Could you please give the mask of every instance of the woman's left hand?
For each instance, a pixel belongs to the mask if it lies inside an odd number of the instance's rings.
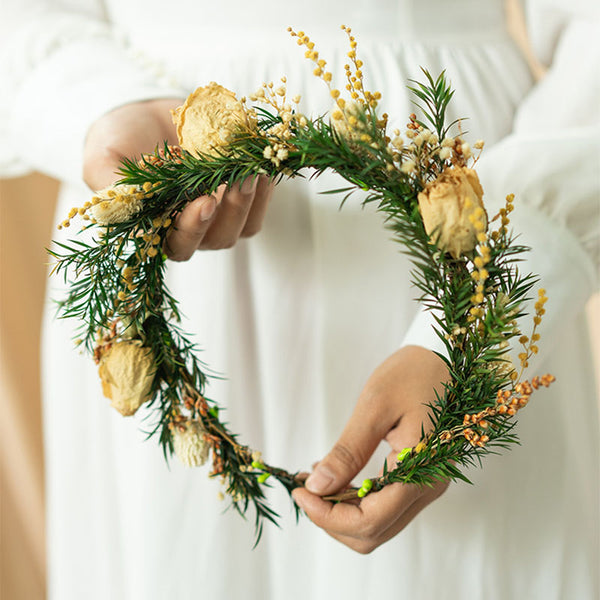
[[[319,462],[306,481],[305,487],[294,490],[293,495],[296,502],[314,523],[336,539],[359,553],[369,553],[399,533],[419,512],[443,493],[449,484],[441,481],[432,487],[421,487],[396,483],[369,494],[357,503],[333,503],[320,498],[342,491],[365,465],[381,441],[386,440],[393,449],[387,458],[390,466],[395,465],[397,455],[403,448],[415,446],[419,442],[422,425],[426,432],[430,425],[427,404],[435,398],[433,389],[443,394],[443,384],[449,377],[446,364],[432,352],[418,346],[408,346],[397,351],[376,369],[369,379],[341,436],[329,454]]]

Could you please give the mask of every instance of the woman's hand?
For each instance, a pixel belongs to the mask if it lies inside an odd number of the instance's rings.
[[[374,371],[369,379],[341,436],[329,454],[318,463],[303,488],[297,488],[293,493],[294,499],[316,525],[324,529],[328,534],[357,552],[368,553],[396,535],[424,508],[444,492],[448,484],[442,481],[430,488],[396,483],[368,495],[358,503],[333,503],[323,500],[320,496],[331,495],[344,489],[364,466],[382,440],[386,440],[393,449],[388,457],[390,466],[395,465],[397,455],[404,447],[414,447],[419,441],[422,424],[426,432],[430,425],[427,404],[435,398],[433,388],[443,394],[443,384],[449,378],[446,366],[433,352],[417,346],[408,346],[396,352]]]
[[[246,179],[240,186],[234,184],[230,189],[222,185],[213,196],[202,196],[189,203],[175,221],[166,239],[165,250],[170,259],[181,261],[189,259],[197,249],[213,249],[228,248],[234,245],[240,237],[252,236],[260,230],[273,189],[273,184],[264,176]],[[125,157],[138,157],[144,153],[151,153],[166,140],[170,144],[178,144],[176,131],[171,119],[170,111],[183,103],[183,99],[159,99],[133,103],[117,108],[98,119],[89,130],[84,149],[84,179],[93,191],[110,185],[119,178],[117,174],[121,160]]]

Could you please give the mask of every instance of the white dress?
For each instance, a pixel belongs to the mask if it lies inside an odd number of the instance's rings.
[[[530,2],[528,8],[535,49],[553,67],[537,88],[504,26],[501,1],[393,0],[202,2],[195,0],[108,0],[102,4],[87,2],[40,2],[44,10],[32,18],[25,7],[8,3],[5,22],[11,24],[1,75],[11,92],[3,98],[2,163],[7,173],[35,167],[65,179],[59,209],[61,217],[88,194],[80,180],[82,143],[88,126],[101,114],[125,102],[161,96],[182,95],[213,79],[242,95],[252,93],[262,82],[287,77],[289,91],[302,93],[302,110],[316,114],[329,109],[327,91],[285,30],[288,24],[309,33],[341,84],[347,46],[339,24],[353,25],[369,87],[383,92],[383,107],[401,129],[412,109],[405,87],[408,78],[419,78],[421,65],[436,74],[445,68],[456,90],[450,118],[469,116],[466,128],[490,148],[478,166],[489,204],[500,203],[508,192],[518,193],[514,224],[534,249],[526,268],[540,273],[550,298],[542,345],[546,350],[534,370],[556,374],[557,384],[538,395],[521,416],[518,429],[523,445],[469,473],[476,485],[455,484],[401,533],[369,556],[354,554],[303,518],[295,526],[286,493],[274,488],[271,502],[282,516],[282,529],[267,526],[261,544],[253,551],[253,528],[217,500],[220,484],[207,478],[207,467],[189,471],[175,462],[167,466],[155,441],[144,442],[143,418],[122,419],[102,396],[93,360],[77,353],[71,341],[73,323],[52,320],[50,304],[43,334],[48,519],[49,593],[51,600],[267,599],[334,598],[591,600],[598,595],[598,414],[582,307],[594,287],[598,241],[598,86],[597,11],[591,3]],[[226,251],[197,253],[189,263],[171,265],[168,281],[186,316],[183,327],[197,336],[204,361],[227,378],[213,382],[208,393],[222,404],[231,427],[272,464],[304,470],[329,450],[340,433],[366,378],[381,361],[404,343],[431,344],[431,334],[412,297],[407,262],[372,209],[361,210],[358,196],[339,211],[337,198],[317,193],[340,185],[332,175],[313,181],[285,182],[278,186],[261,234]],[[51,295],[60,298],[61,284],[53,281]],[[365,471],[373,474],[381,464],[378,458]]]

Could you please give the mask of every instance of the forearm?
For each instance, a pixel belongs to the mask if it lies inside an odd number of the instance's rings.
[[[83,167],[82,155],[85,138],[90,125],[102,115],[118,106],[145,99],[186,96],[178,87],[171,87],[154,74],[145,69],[132,58],[126,46],[117,40],[110,24],[76,11],[57,10],[50,1],[22,7],[16,0],[8,0],[4,10],[6,16],[4,28],[11,28],[3,38],[0,79],[6,84],[0,127],[9,150],[2,158],[1,168],[5,171],[36,169],[64,180],[80,181]]]

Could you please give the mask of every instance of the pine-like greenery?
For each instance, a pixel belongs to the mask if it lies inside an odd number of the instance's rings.
[[[344,135],[327,116],[309,120],[296,115],[289,125],[290,138],[277,140],[285,145],[288,154],[279,166],[266,155],[275,138],[270,132],[283,121],[279,112],[256,108],[256,130],[241,132],[222,154],[197,156],[166,145],[140,160],[124,159],[120,181],[147,190],[142,210],[124,222],[87,226],[83,237],[54,245],[55,269],[69,281],[70,293],[60,304],[60,316],[79,321],[77,336],[91,354],[107,339],[133,337],[152,350],[157,366],[152,396],[145,409],[152,423],[148,436],[156,436],[167,459],[173,452],[173,431],[185,418],[202,422],[212,453],[213,475],[221,477],[234,507],[243,516],[253,506],[258,543],[265,520],[276,522],[277,514],[269,507],[265,493],[267,477],[277,480],[289,493],[302,483],[292,473],[263,463],[259,456],[241,442],[219,419],[218,403],[206,396],[207,368],[196,356],[197,349],[182,329],[177,301],[165,286],[166,256],[161,252],[170,224],[192,198],[212,193],[223,183],[233,187],[248,177],[266,174],[275,179],[334,170],[348,182],[348,187],[334,192],[347,196],[357,189],[368,191],[365,202],[376,204],[403,251],[413,261],[412,281],[419,293],[419,300],[434,316],[437,334],[447,348],[443,358],[452,378],[430,406],[432,427],[423,432],[421,444],[404,452],[393,468],[384,467],[384,476],[372,479],[373,492],[394,481],[428,486],[441,479],[467,479],[460,467],[479,463],[483,456],[517,442],[510,413],[499,411],[498,394],[508,389],[516,407],[521,394],[503,363],[507,342],[520,333],[515,323],[536,279],[520,273],[517,265],[526,248],[517,244],[504,225],[488,240],[484,301],[474,303],[477,250],[456,259],[436,246],[425,230],[418,206],[418,194],[444,171],[461,161],[456,152],[451,159],[440,159],[440,142],[451,134],[444,117],[453,93],[443,73],[435,79],[425,71],[425,83],[412,82],[412,90],[422,110],[421,120],[411,119],[415,134],[430,129],[430,142],[394,149],[386,132],[385,120],[380,120],[372,105],[356,112],[358,136]],[[465,415],[479,415],[470,426],[476,436],[468,439]],[[334,498],[356,497],[357,489]],[[416,164],[413,169],[402,168],[411,160]]]

